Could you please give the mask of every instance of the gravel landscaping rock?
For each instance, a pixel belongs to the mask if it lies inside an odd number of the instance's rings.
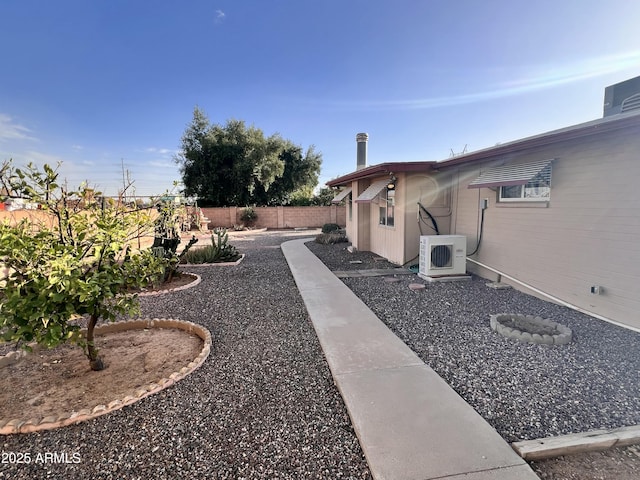
[[[31,463],[0,462],[0,478],[13,479],[181,479],[204,478],[229,479],[372,478],[341,398],[334,384],[303,303],[278,245],[303,234],[278,232],[230,240],[246,257],[239,266],[199,268],[202,283],[194,288],[174,293],[141,299],[142,317],[172,317],[205,325],[212,333],[213,345],[208,359],[198,370],[172,387],[121,410],[94,420],[52,431],[3,437],[1,453],[29,454]],[[45,462],[45,453],[59,454]]]
[[[567,308],[546,302],[513,289],[498,290],[487,288],[485,280],[477,277],[465,282],[425,283],[424,290],[410,290],[409,285],[421,281],[416,275],[397,276],[398,282],[390,283],[381,277],[343,278],[343,282],[393,331],[472,406],[509,442],[580,432],[603,428],[613,428],[640,424],[640,334],[593,318]],[[510,312],[553,319],[573,330],[573,341],[566,345],[525,344],[506,338],[492,330],[489,321],[491,314]],[[346,245],[319,245],[311,242],[306,245],[332,270],[347,270],[354,258],[346,249]],[[357,259],[364,261],[357,268],[383,268],[371,253],[359,252]]]

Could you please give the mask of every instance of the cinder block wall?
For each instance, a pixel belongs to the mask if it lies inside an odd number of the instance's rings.
[[[312,227],[320,227],[326,223],[336,223],[344,227],[346,223],[346,206],[333,206],[309,207],[256,207],[257,219],[253,227],[262,228],[289,228]],[[244,223],[239,219],[244,209],[243,207],[223,207],[219,208],[202,208],[203,214],[210,220],[209,228],[222,227],[230,228],[234,225]]]

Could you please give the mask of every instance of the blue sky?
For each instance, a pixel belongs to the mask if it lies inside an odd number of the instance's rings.
[[[11,158],[17,163],[63,161],[61,172],[72,185],[86,180],[113,195],[122,184],[122,163],[129,171],[139,195],[160,194],[181,177],[173,158],[196,105],[204,110],[215,124],[238,118],[263,130],[267,136],[276,132],[304,147],[313,144],[323,155],[321,183],[356,169],[356,132],[369,132],[369,163],[447,159],[452,151],[475,150],[601,117],[605,86],[640,75],[640,2],[625,0],[425,0],[419,1],[307,0],[154,0],[1,0],[0,11],[0,160]]]

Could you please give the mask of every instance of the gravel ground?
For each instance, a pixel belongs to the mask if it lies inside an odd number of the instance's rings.
[[[398,283],[388,283],[383,277],[345,278],[344,283],[375,312],[378,317],[388,326],[471,405],[509,442],[598,429],[637,425],[640,420],[640,334],[597,320],[564,307],[555,305],[514,290],[494,290],[484,286],[487,281],[475,276],[472,281],[428,284],[415,275],[397,275]],[[519,343],[496,334],[489,326],[489,315],[496,313],[517,313],[542,316],[572,328],[574,339],[569,345],[557,346]],[[384,261],[375,261],[375,255],[365,252],[350,255],[346,250],[346,244],[322,245],[311,242],[306,245],[332,270],[383,268],[391,265]],[[408,288],[408,283],[426,283],[426,289],[413,291]]]
[[[227,479],[372,478],[341,398],[334,384],[303,303],[278,244],[301,234],[268,233],[255,236],[233,236],[230,241],[248,256],[236,267],[201,267],[197,272],[204,279],[200,285],[184,291],[141,299],[143,317],[172,317],[203,324],[212,331],[213,351],[202,367],[172,387],[123,409],[87,422],[47,432],[2,437],[0,479],[165,479],[200,478]],[[30,454],[31,464],[16,464],[10,454]],[[57,461],[42,462],[46,453],[58,453]]]

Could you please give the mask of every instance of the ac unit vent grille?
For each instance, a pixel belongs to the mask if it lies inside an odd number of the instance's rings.
[[[625,112],[633,110],[638,109],[640,108],[640,93],[631,96],[626,99],[622,102],[621,108],[621,112]]]
[[[437,245],[431,247],[431,264],[432,268],[450,268],[452,265],[452,249],[450,245]]]

